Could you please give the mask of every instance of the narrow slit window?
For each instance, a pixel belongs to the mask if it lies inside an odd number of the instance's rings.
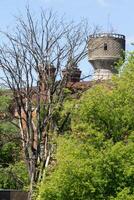
[[[104,50],[107,50],[107,43],[104,43]]]

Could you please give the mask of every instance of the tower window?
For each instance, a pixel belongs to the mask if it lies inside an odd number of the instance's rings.
[[[107,50],[107,43],[104,43],[104,50]]]

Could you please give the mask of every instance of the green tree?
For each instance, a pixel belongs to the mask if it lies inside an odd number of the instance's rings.
[[[42,182],[39,192],[38,199],[45,200],[45,199],[64,200],[119,200],[128,199],[126,200],[134,199],[134,184],[133,180],[134,172],[134,96],[134,56],[133,52],[128,58],[128,60],[123,67],[123,71],[120,75],[120,77],[113,77],[113,80],[101,84],[93,87],[83,94],[81,98],[75,102],[71,116],[70,135],[59,137],[57,144],[56,160],[48,171],[48,172],[45,182]]]
[[[128,62],[124,65],[124,69],[120,76],[121,77],[113,77],[113,80],[93,87],[86,92],[77,103],[77,107],[74,112],[74,116],[72,120],[72,129],[76,132],[80,132],[87,127],[87,132],[89,127],[91,127],[96,130],[103,132],[107,139],[112,138],[114,143],[115,142],[122,140],[128,136],[134,129],[134,114],[133,116],[134,110],[134,57],[132,53],[128,58]]]
[[[0,188],[3,189],[25,189],[28,184],[28,176],[25,163],[24,163],[22,154],[21,145],[21,141],[18,133],[18,129],[14,125],[12,119],[11,113],[9,112],[9,108],[12,101],[11,95],[5,95],[7,91],[1,91],[0,100]]]
[[[94,133],[90,139],[85,142],[85,141],[70,137],[70,138],[60,137],[58,143],[58,149],[56,157],[57,162],[55,163],[55,167],[48,170],[48,175],[46,179],[42,184],[40,188],[40,193],[38,199],[43,200],[47,199],[62,200],[101,200],[99,199],[106,200],[118,197],[118,200],[121,193],[126,187],[129,191],[128,195],[134,198],[134,190],[133,192],[134,185],[133,180],[134,170],[134,145],[132,141],[129,141],[128,144],[124,144],[124,142],[117,142],[114,146],[111,140],[106,142],[103,140],[101,140],[102,145],[100,146],[100,137],[95,140],[93,139],[99,135]],[[99,148],[96,147],[98,143]]]

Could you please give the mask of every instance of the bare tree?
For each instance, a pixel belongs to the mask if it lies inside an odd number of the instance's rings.
[[[52,157],[52,139],[53,135],[56,130],[56,122],[53,117],[57,107],[62,107],[64,100],[64,88],[66,87],[67,81],[66,76],[62,77],[62,72],[63,68],[67,68],[68,72],[82,60],[87,54],[87,42],[89,33],[87,24],[84,20],[78,24],[70,23],[66,23],[63,19],[59,19],[51,12],[41,12],[41,16],[39,21],[35,21],[28,8],[26,21],[19,17],[16,30],[14,34],[2,32],[8,40],[8,42],[0,46],[0,66],[4,73],[2,80],[7,87],[12,91],[16,109],[15,116],[19,121],[19,125],[25,158],[28,168],[30,182],[29,199],[31,199],[34,184],[42,180],[44,171],[50,162]]]

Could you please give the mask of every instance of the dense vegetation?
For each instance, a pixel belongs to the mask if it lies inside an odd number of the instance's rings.
[[[107,200],[123,200],[125,199],[130,200],[134,199],[134,57],[132,53],[128,59],[120,76],[121,77],[113,77],[113,80],[106,83],[102,83],[93,87],[84,93],[79,100],[73,101],[66,101],[64,113],[71,112],[70,118],[65,135],[58,137],[57,144],[57,152],[55,156],[55,161],[52,167],[48,170],[46,178],[39,188],[39,195],[38,200],[50,199],[59,200]]]
[[[7,92],[1,91],[0,96],[0,188],[5,189],[26,189],[26,187],[28,183],[27,172],[26,167],[22,158],[23,158],[21,148],[21,142],[18,128],[15,127],[13,123],[12,117],[11,117],[9,108],[12,103],[10,95],[6,95]]]
[[[46,173],[46,177],[38,187],[38,200],[107,200],[134,200],[134,54],[132,53],[129,57],[119,77],[113,77],[113,80],[96,85],[83,93],[79,99],[71,99],[68,91],[68,96],[62,111],[56,111],[54,117],[56,121],[58,133],[58,137],[53,138],[54,144],[54,153],[49,167]],[[28,183],[26,169],[23,161],[23,157],[21,149],[20,141],[15,139],[18,135],[17,129],[11,124],[8,119],[5,120],[1,119],[0,130],[0,188],[15,188],[24,189]],[[2,95],[0,98],[0,108],[2,112],[8,113],[7,107],[9,106],[11,99]],[[2,175],[6,173],[6,177]]]

